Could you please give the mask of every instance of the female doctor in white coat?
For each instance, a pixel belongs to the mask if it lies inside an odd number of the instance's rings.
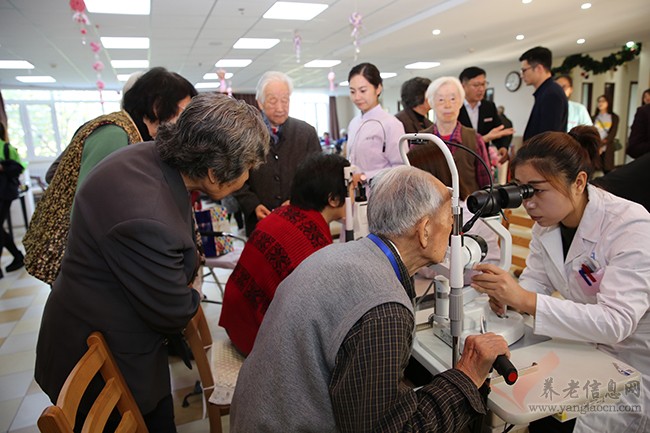
[[[650,428],[647,412],[650,408],[650,254],[650,214],[640,205],[615,196],[587,183],[601,142],[594,127],[578,126],[568,133],[548,132],[533,137],[519,150],[511,164],[515,181],[534,186],[534,196],[524,201],[525,210],[535,222],[527,265],[518,283],[506,272],[492,265],[477,265],[476,270],[484,271],[473,278],[473,288],[490,295],[492,309],[500,314],[505,304],[534,316],[534,333],[578,341],[597,343],[599,348],[637,369],[643,376],[640,397],[630,393],[621,393],[621,404],[641,404],[640,412],[591,412],[577,418],[574,432],[649,432]],[[557,290],[565,299],[549,296]]]

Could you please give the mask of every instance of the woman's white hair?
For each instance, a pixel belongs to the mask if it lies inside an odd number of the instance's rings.
[[[293,83],[291,78],[286,74],[282,72],[276,71],[266,71],[259,80],[257,84],[256,91],[256,100],[263,104],[265,100],[264,90],[269,83],[274,82],[281,82],[285,83],[288,87],[290,95],[293,91]]]
[[[432,180],[433,176],[425,171],[409,166],[400,166],[383,170],[372,179],[370,195],[368,205],[368,216],[369,232],[386,236],[402,236],[408,234],[424,216],[436,214],[440,207],[445,201]]]
[[[434,102],[435,96],[440,87],[446,84],[452,84],[457,88],[462,106],[462,102],[465,98],[465,92],[463,87],[460,81],[456,77],[448,76],[443,76],[433,81],[429,86],[426,91],[425,96],[431,107],[435,106]]]

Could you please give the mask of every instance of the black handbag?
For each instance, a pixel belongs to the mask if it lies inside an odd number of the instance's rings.
[[[7,141],[4,146],[4,153],[3,151],[4,159],[0,163],[3,168],[0,178],[0,199],[7,200],[13,200],[17,198],[19,194],[19,189],[20,183],[19,176],[24,172],[24,167],[17,161],[10,159],[9,154],[9,147],[10,145]]]

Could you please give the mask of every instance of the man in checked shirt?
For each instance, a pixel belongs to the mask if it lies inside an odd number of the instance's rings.
[[[417,392],[403,383],[403,374],[410,355],[414,325],[412,300],[415,295],[411,277],[422,266],[441,261],[445,254],[452,223],[450,194],[446,187],[432,175],[413,167],[401,166],[383,171],[374,178],[368,207],[369,237],[343,244],[336,243],[320,250],[309,257],[279,286],[258,334],[252,351],[240,371],[230,414],[231,432],[410,432],[457,431],[475,416],[487,412],[478,391],[497,355],[510,353],[504,338],[490,333],[467,338],[462,356],[456,367],[440,374]]]

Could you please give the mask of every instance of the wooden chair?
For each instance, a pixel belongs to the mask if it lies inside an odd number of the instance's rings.
[[[99,433],[103,431],[109,417],[116,408],[122,418],[115,432],[124,433],[147,433],[148,431],[141,413],[110,351],[104,338],[100,332],[93,332],[87,339],[89,349],[72,370],[65,382],[57,400],[56,405],[47,407],[40,416],[37,423],[39,430],[43,433],[73,433],[75,422],[80,402],[88,386],[98,373],[103,377],[105,384],[102,390],[94,402],[81,429],[82,433]]]
[[[199,309],[186,328],[185,335],[193,355],[199,374],[203,396],[203,403],[209,417],[210,433],[222,433],[221,417],[228,414],[239,370],[244,359],[234,348],[229,340],[221,340],[213,342],[208,324],[201,305]]]
[[[529,246],[531,238],[530,229],[534,226],[534,221],[524,212],[511,209],[506,209],[504,212],[507,220],[504,220],[504,224],[512,234],[512,259],[513,273],[518,277],[526,266],[526,261],[529,251]]]

